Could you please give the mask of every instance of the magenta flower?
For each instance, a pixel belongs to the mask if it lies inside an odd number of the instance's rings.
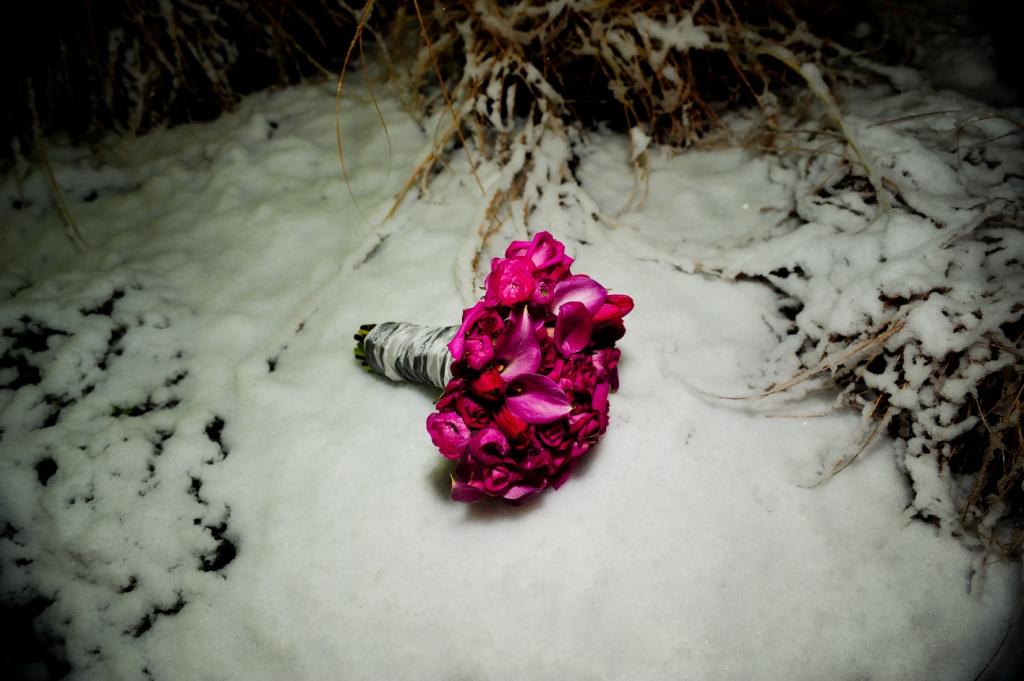
[[[457,459],[465,452],[470,441],[470,431],[461,417],[456,412],[436,412],[427,417],[427,429],[432,441],[438,448],[443,456],[449,459]]]
[[[503,433],[496,428],[488,427],[474,433],[470,439],[470,455],[477,461],[484,464],[497,464],[503,461],[509,450],[509,444]]]
[[[531,242],[515,241],[506,249],[505,258],[525,257],[532,263],[535,270],[561,269],[567,272],[573,260],[565,256],[564,245],[556,240],[549,232],[543,231],[536,234]]]
[[[564,357],[569,357],[581,351],[590,341],[593,324],[591,314],[582,302],[570,301],[562,304],[557,315],[555,330],[555,344]]]
[[[538,374],[531,373],[520,375],[508,384],[505,395],[506,405],[511,413],[529,424],[542,424],[551,422],[568,414],[572,408],[570,401],[563,390],[550,378]]]
[[[598,325],[618,322],[633,309],[633,301],[629,296],[618,294],[610,294],[594,316],[594,323]]]
[[[466,339],[466,335],[480,317],[484,315],[487,311],[484,301],[479,301],[475,306],[464,311],[462,324],[457,331],[453,339],[448,345],[449,350],[456,361],[461,360],[465,347]]]
[[[549,303],[553,312],[557,317],[563,305],[572,302],[582,303],[592,315],[596,314],[601,308],[607,297],[607,290],[587,275],[573,275],[558,283],[554,289]]]
[[[541,364],[541,352],[528,311],[523,309],[512,320],[512,324],[496,354],[500,376],[506,382],[505,399],[508,410],[514,415],[527,423],[545,423],[565,415],[572,409],[566,394],[550,378],[535,373]]]
[[[491,363],[494,358],[494,347],[492,339],[488,336],[484,335],[477,335],[465,339],[464,344],[464,350],[468,366],[473,369],[479,371],[483,369]]]
[[[535,372],[539,367],[541,359],[541,353],[539,343],[535,335],[532,321],[527,310],[523,308],[511,316],[511,326],[502,339],[495,353],[498,370],[505,381],[509,381],[523,374]]]
[[[511,258],[503,260],[497,258],[492,265],[492,271],[486,282],[486,300],[493,301],[500,305],[510,307],[530,299],[534,287],[533,270],[531,262],[526,258]]]

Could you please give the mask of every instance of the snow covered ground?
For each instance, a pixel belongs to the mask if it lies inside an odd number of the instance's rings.
[[[725,271],[786,252],[820,263],[822,232],[778,226],[792,210],[797,171],[743,150],[678,154],[649,149],[650,191],[644,202],[630,200],[633,182],[629,137],[592,132],[579,149],[581,185],[619,226],[609,229],[550,208],[530,217],[531,230],[546,227],[568,244],[579,270],[634,298],[608,434],[568,485],[520,508],[448,501],[448,469],[423,428],[435,391],[366,375],[351,358],[352,332],[362,322],[396,320],[448,325],[474,296],[465,264],[477,242],[483,199],[461,156],[387,221],[383,216],[431,138],[389,98],[381,99],[390,142],[357,84],[342,110],[346,157],[357,206],[339,176],[331,86],[309,86],[249,98],[237,114],[116,144],[93,161],[85,151],[53,148],[50,156],[90,250],[78,254],[64,236],[41,175],[4,183],[0,240],[0,343],[0,565],[3,598],[27,612],[71,666],[70,678],[163,679],[973,679],[1001,643],[1021,590],[1020,565],[996,562],[913,516],[920,510],[898,461],[903,445],[881,437],[844,472],[819,486],[822,468],[851,447],[861,427],[859,415],[811,398],[782,406],[716,399],[710,395],[748,395],[797,371],[797,356],[778,352],[780,330],[789,324],[769,286],[693,273],[696,259]],[[835,229],[856,229],[856,210],[820,209]],[[928,240],[883,231],[874,242],[912,250]],[[42,664],[16,659],[25,678],[47,678]],[[526,236],[512,219],[493,241]],[[484,166],[480,179],[493,187],[498,170]]]

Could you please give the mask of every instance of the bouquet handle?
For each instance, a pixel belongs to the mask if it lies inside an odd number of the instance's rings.
[[[365,368],[395,381],[407,381],[434,386],[443,390],[452,377],[451,366],[452,358],[447,346],[458,330],[459,326],[425,326],[404,322],[387,322],[378,324],[363,324],[354,337],[356,341],[355,354]]]

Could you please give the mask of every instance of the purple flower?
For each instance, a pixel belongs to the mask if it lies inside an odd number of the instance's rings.
[[[495,353],[499,371],[505,381],[509,381],[523,374],[536,372],[540,364],[541,356],[539,344],[534,332],[533,324],[527,310],[523,308],[511,316],[512,324],[500,341]]]
[[[478,318],[486,312],[484,301],[479,301],[477,304],[463,312],[463,320],[453,339],[449,342],[448,347],[453,359],[457,361],[462,357],[464,350],[466,339],[466,335]]]
[[[594,315],[594,321],[595,325],[600,325],[618,322],[633,309],[634,305],[632,300],[629,296],[621,294],[609,294],[604,303]]]
[[[569,301],[561,304],[557,316],[555,330],[555,344],[563,356],[568,357],[579,352],[590,342],[592,329],[592,318],[590,313],[582,302],[574,301]]]
[[[489,365],[494,358],[494,345],[492,340],[488,335],[473,335],[465,339],[464,346],[464,355],[466,363],[470,368],[478,371]]]
[[[492,401],[500,398],[505,388],[505,383],[499,373],[495,368],[482,373],[470,382],[470,389],[476,395],[485,400]]]
[[[613,391],[618,389],[618,376],[617,367],[621,352],[616,348],[604,348],[594,352],[592,356],[593,365],[597,374],[598,381],[607,381]]]
[[[564,245],[558,241],[547,231],[537,232],[531,242],[517,241],[512,242],[505,252],[506,258],[525,257],[531,262],[535,270],[559,270],[567,272],[573,260],[565,255]]]
[[[531,262],[525,258],[509,258],[492,263],[492,270],[486,281],[486,300],[505,306],[510,307],[530,299],[534,285]]]
[[[484,464],[497,464],[503,461],[509,450],[509,443],[503,433],[496,428],[488,427],[473,433],[469,441],[470,455],[475,461]]]
[[[543,424],[556,420],[568,414],[572,408],[570,401],[563,390],[550,378],[537,374],[523,374],[509,382],[505,394],[505,399],[508,410],[514,415],[530,424]]]
[[[497,352],[498,371],[507,384],[505,395],[506,405],[512,414],[528,423],[545,423],[565,415],[571,408],[567,396],[550,378],[535,373],[541,364],[541,352],[528,311],[524,309],[512,318],[513,322]]]
[[[492,420],[492,415],[490,411],[468,396],[463,393],[456,398],[456,408],[466,425],[471,429],[477,429],[485,427],[491,424]]]
[[[566,392],[572,391],[583,397],[592,395],[598,380],[598,372],[592,359],[586,356],[575,356],[566,362],[560,375],[559,383]]]
[[[586,275],[573,275],[563,280],[557,284],[553,292],[550,303],[552,312],[557,316],[561,307],[567,303],[574,302],[582,303],[591,315],[596,314],[601,308],[607,297],[607,290],[598,283]]]
[[[450,411],[432,413],[427,417],[427,429],[432,441],[438,448],[443,456],[449,459],[457,459],[465,452],[470,441],[470,432],[464,421],[457,413]]]

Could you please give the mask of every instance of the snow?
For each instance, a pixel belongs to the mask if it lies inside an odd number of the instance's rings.
[[[597,132],[576,141],[582,187],[616,226],[606,228],[563,209],[552,190],[527,219],[515,211],[486,247],[493,250],[543,225],[567,242],[578,269],[633,297],[609,432],[570,483],[522,508],[448,501],[448,463],[436,454],[423,425],[437,391],[365,374],[351,358],[352,333],[363,322],[455,323],[480,279],[467,266],[479,240],[483,201],[463,155],[385,221],[392,199],[431,140],[391,99],[379,93],[391,140],[354,79],[341,115],[352,194],[339,177],[331,87],[309,86],[248,98],[239,112],[216,121],[118,142],[95,161],[71,150],[52,157],[90,250],[78,254],[67,241],[38,174],[8,176],[2,188],[2,350],[17,363],[0,376],[0,507],[3,598],[19,604],[39,593],[52,601],[35,624],[64,647],[74,678],[365,679],[971,679],[983,667],[1003,637],[1020,592],[1020,565],[996,562],[912,515],[948,515],[949,489],[930,460],[887,438],[876,439],[853,465],[823,485],[819,474],[855,443],[860,418],[813,402],[779,405],[716,398],[751,393],[800,369],[775,293],[759,282],[734,280],[739,272],[794,270],[769,280],[807,301],[795,323],[849,330],[882,311],[877,292],[891,282],[911,296],[938,262],[954,261],[968,283],[993,264],[964,239],[950,248],[929,220],[963,219],[964,179],[942,171],[929,151],[859,112],[858,139],[870,150],[906,150],[895,159],[934,208],[879,218],[846,196],[799,208],[799,187],[822,182],[835,169],[732,150],[677,153],[644,144],[651,178],[646,202],[631,202],[631,139]],[[929,357],[959,345],[980,323],[958,332],[941,311],[968,306],[935,293],[906,318]],[[536,132],[552,184],[568,150]],[[488,190],[510,179],[486,164],[479,173]],[[903,107],[865,97],[862,107]],[[926,388],[927,371],[905,376]]]
[[[655,20],[640,11],[632,15],[632,22],[637,32],[643,40],[645,47],[649,47],[650,52],[649,64],[655,69],[660,69],[669,51],[674,50],[684,53],[691,49],[704,47],[710,43],[711,39],[703,29],[694,24],[693,13],[687,13],[678,19],[670,12],[663,19]]]

